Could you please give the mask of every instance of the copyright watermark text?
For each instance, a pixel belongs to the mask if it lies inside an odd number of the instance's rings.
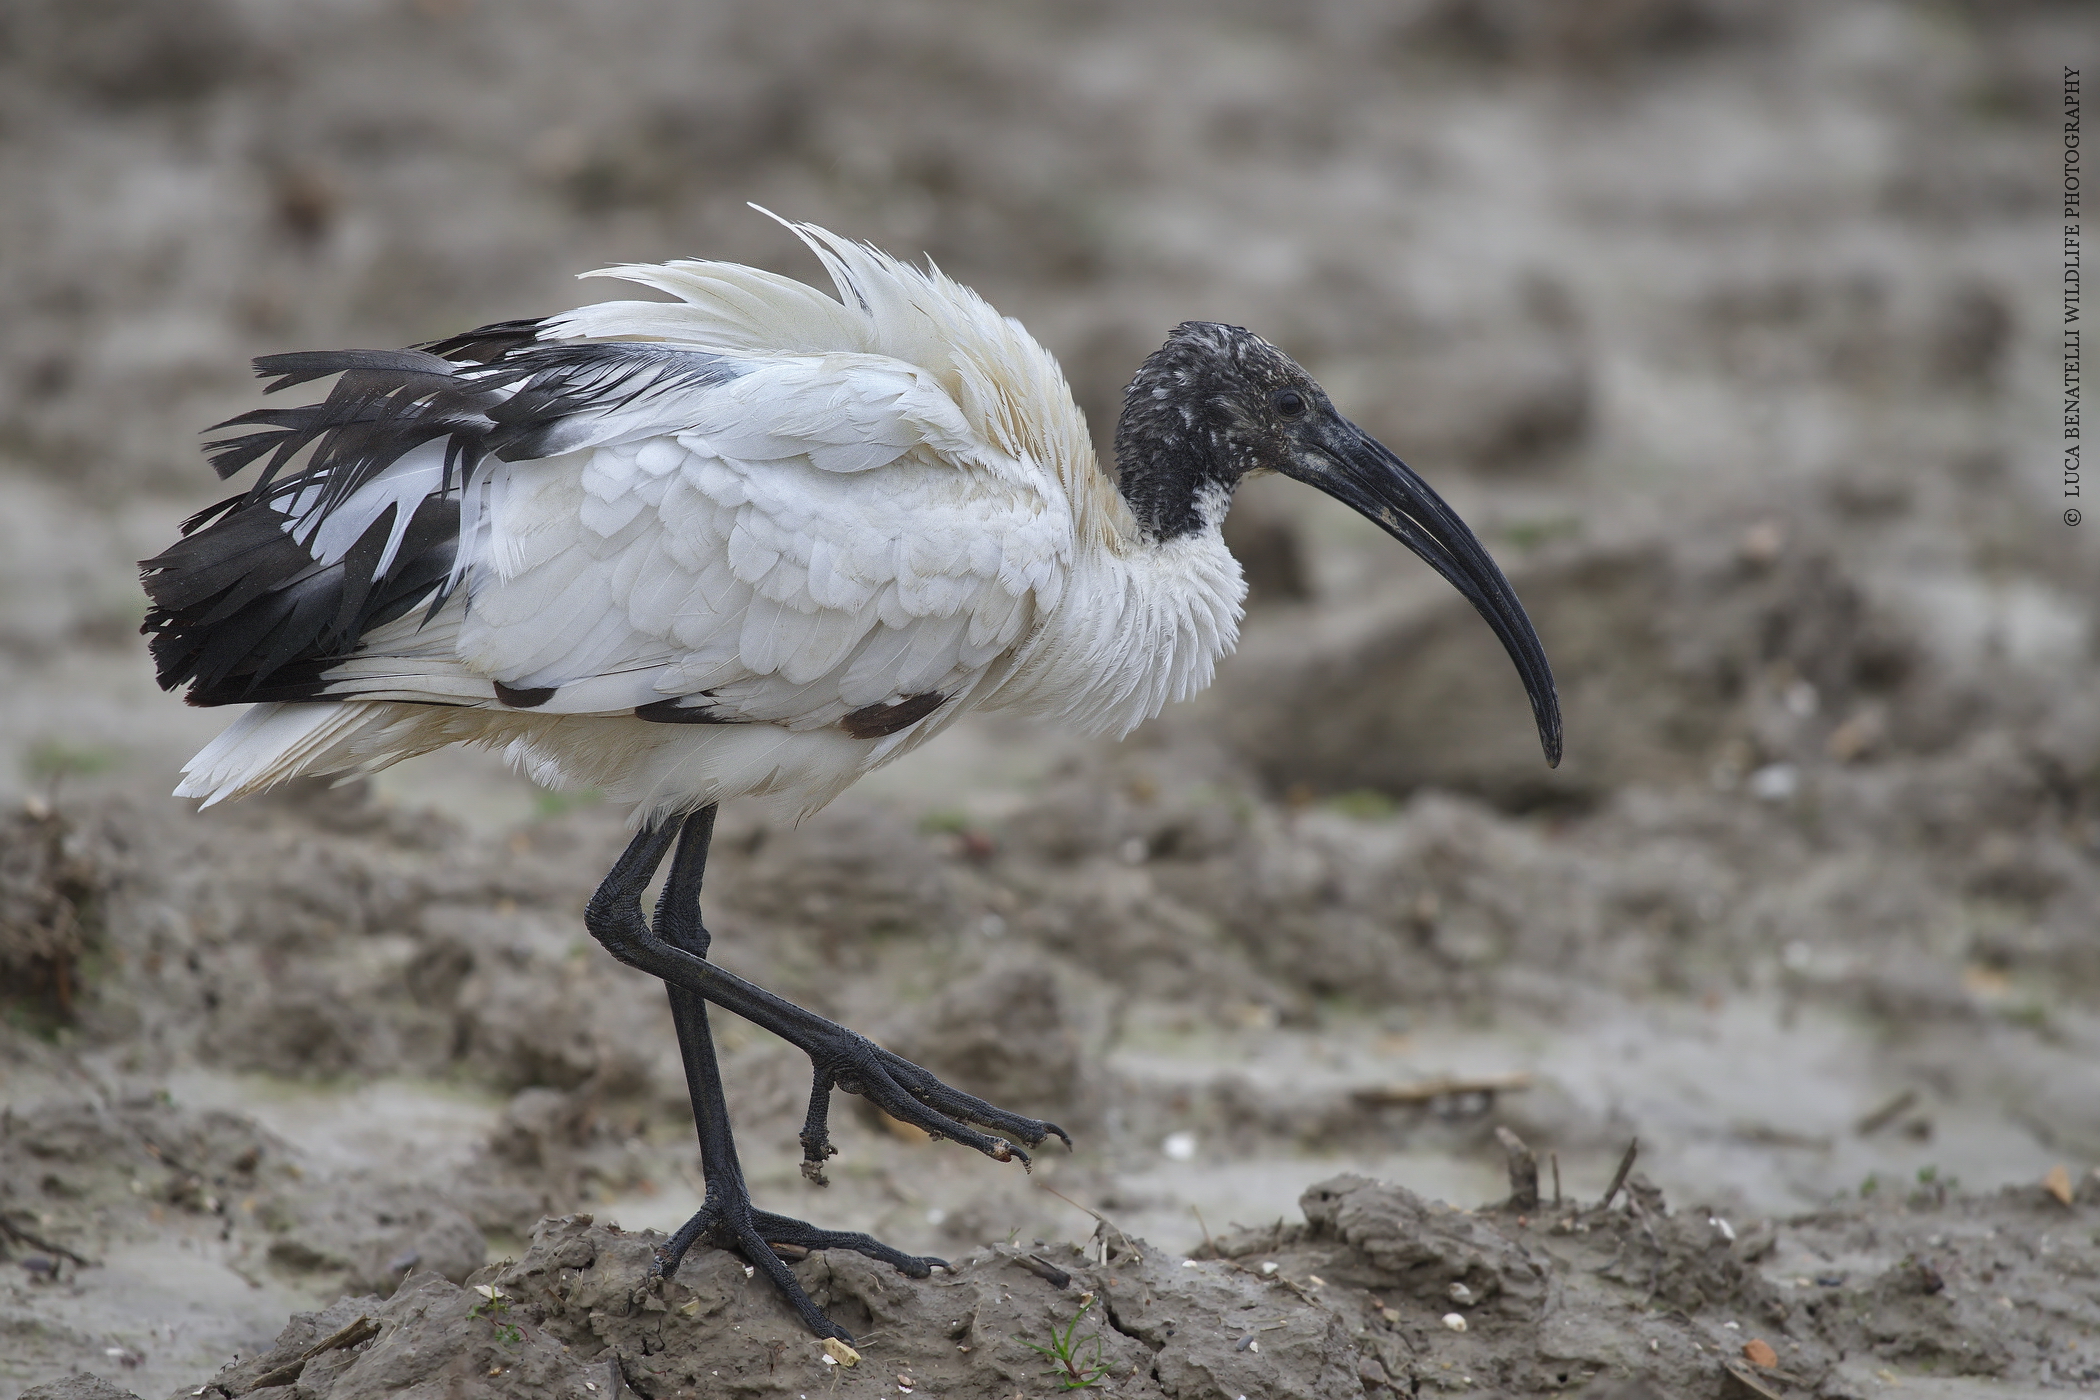
[[[2082,235],[2080,148],[2080,70],[2066,66],[2063,78],[2063,165],[2062,188],[2063,247],[2063,422],[2062,495],[2067,501],[2081,498],[2081,341]],[[2074,528],[2081,523],[2082,511],[2074,504],[2063,509],[2063,523]]]

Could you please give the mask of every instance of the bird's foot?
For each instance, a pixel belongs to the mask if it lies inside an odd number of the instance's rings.
[[[852,1343],[854,1337],[829,1319],[810,1298],[788,1266],[788,1261],[824,1249],[849,1249],[890,1265],[912,1278],[928,1278],[933,1267],[948,1267],[944,1259],[906,1254],[864,1233],[821,1229],[805,1222],[753,1208],[746,1193],[739,1191],[734,1199],[713,1197],[655,1253],[648,1276],[649,1281],[673,1277],[691,1246],[702,1241],[736,1254],[767,1277],[815,1335]]]
[[[928,1071],[844,1027],[829,1025],[828,1031],[795,1042],[813,1061],[813,1086],[808,1116],[800,1137],[804,1150],[803,1175],[817,1185],[826,1184],[823,1169],[826,1159],[837,1153],[828,1136],[829,1094],[833,1087],[861,1096],[891,1118],[915,1127],[936,1139],[948,1138],[1002,1162],[1019,1159],[1026,1169],[1031,1161],[1027,1151],[1055,1135],[1070,1149],[1072,1138],[1056,1124],[1019,1115],[948,1086]]]

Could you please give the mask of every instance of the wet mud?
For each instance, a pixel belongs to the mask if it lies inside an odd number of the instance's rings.
[[[0,291],[0,1397],[550,1395],[1357,1396],[2031,1397],[2100,1389],[2100,569],[2051,494],[2057,309],[2032,295],[2057,229],[2031,169],[2056,146],[2058,70],[2100,33],[2078,6],[1432,0],[1394,5],[989,7],[950,0],[703,10],[681,4],[25,0],[0,19]],[[787,1045],[727,1015],[715,1019],[735,1127],[759,1206],[953,1261],[922,1282],[835,1250],[790,1265],[859,1345],[827,1354],[737,1258],[699,1249],[672,1282],[646,1281],[648,1254],[702,1199],[689,1107],[662,989],[614,964],[583,933],[582,904],[626,838],[622,814],[455,754],[198,815],[160,795],[221,720],[152,689],[134,566],[219,491],[193,452],[196,428],[253,406],[246,356],[309,346],[396,345],[591,298],[577,268],[693,253],[812,273],[747,199],[938,261],[1041,335],[1104,436],[1131,368],[1180,319],[1218,316],[1269,335],[1445,492],[1506,566],[1552,654],[1569,718],[1566,767],[1544,771],[1509,663],[1465,604],[1362,522],[1273,480],[1243,489],[1226,529],[1254,584],[1244,642],[1209,694],[1110,746],[976,717],[794,831],[724,812],[705,902],[717,960],[994,1100],[1075,1131],[1027,1171],[978,1159],[840,1098],[829,1188],[798,1172],[808,1067]]]

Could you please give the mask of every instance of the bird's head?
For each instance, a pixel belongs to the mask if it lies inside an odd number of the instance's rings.
[[[1128,387],[1115,441],[1120,491],[1149,539],[1164,541],[1220,524],[1241,479],[1271,470],[1307,483],[1347,505],[1408,546],[1473,603],[1507,650],[1525,685],[1549,765],[1558,766],[1563,743],[1556,689],[1541,641],[1510,584],[1471,530],[1432,489],[1391,451],[1338,412],[1320,386],[1290,356],[1243,328],[1208,322],[1185,322],[1144,363]]]

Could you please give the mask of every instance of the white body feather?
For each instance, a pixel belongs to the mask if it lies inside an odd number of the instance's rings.
[[[746,795],[804,815],[973,708],[1002,707],[1117,736],[1205,686],[1235,640],[1245,585],[1215,526],[1162,544],[1147,542],[1095,459],[1084,422],[1050,354],[966,288],[818,230],[797,226],[838,282],[841,301],[776,275],[718,262],[619,268],[610,273],[675,295],[677,303],[606,302],[557,317],[557,335],[666,342],[731,357],[740,373],[721,384],[644,393],[565,427],[560,455],[482,466],[463,500],[456,588],[434,618],[419,609],[364,636],[355,655],[326,674],[333,701],[255,705],[189,763],[177,794],[218,802],[303,774],[368,772],[454,742],[497,746],[532,779],[554,787],[596,787],[648,818]],[[390,559],[410,511],[440,480],[441,445],[413,451],[322,519],[306,520],[295,503],[289,528],[325,561],[398,503]],[[893,734],[855,739],[839,723],[851,712],[936,691],[947,698],[935,712]],[[661,724],[634,717],[634,708],[684,698],[730,723]],[[554,693],[529,709],[502,704],[498,687]]]

